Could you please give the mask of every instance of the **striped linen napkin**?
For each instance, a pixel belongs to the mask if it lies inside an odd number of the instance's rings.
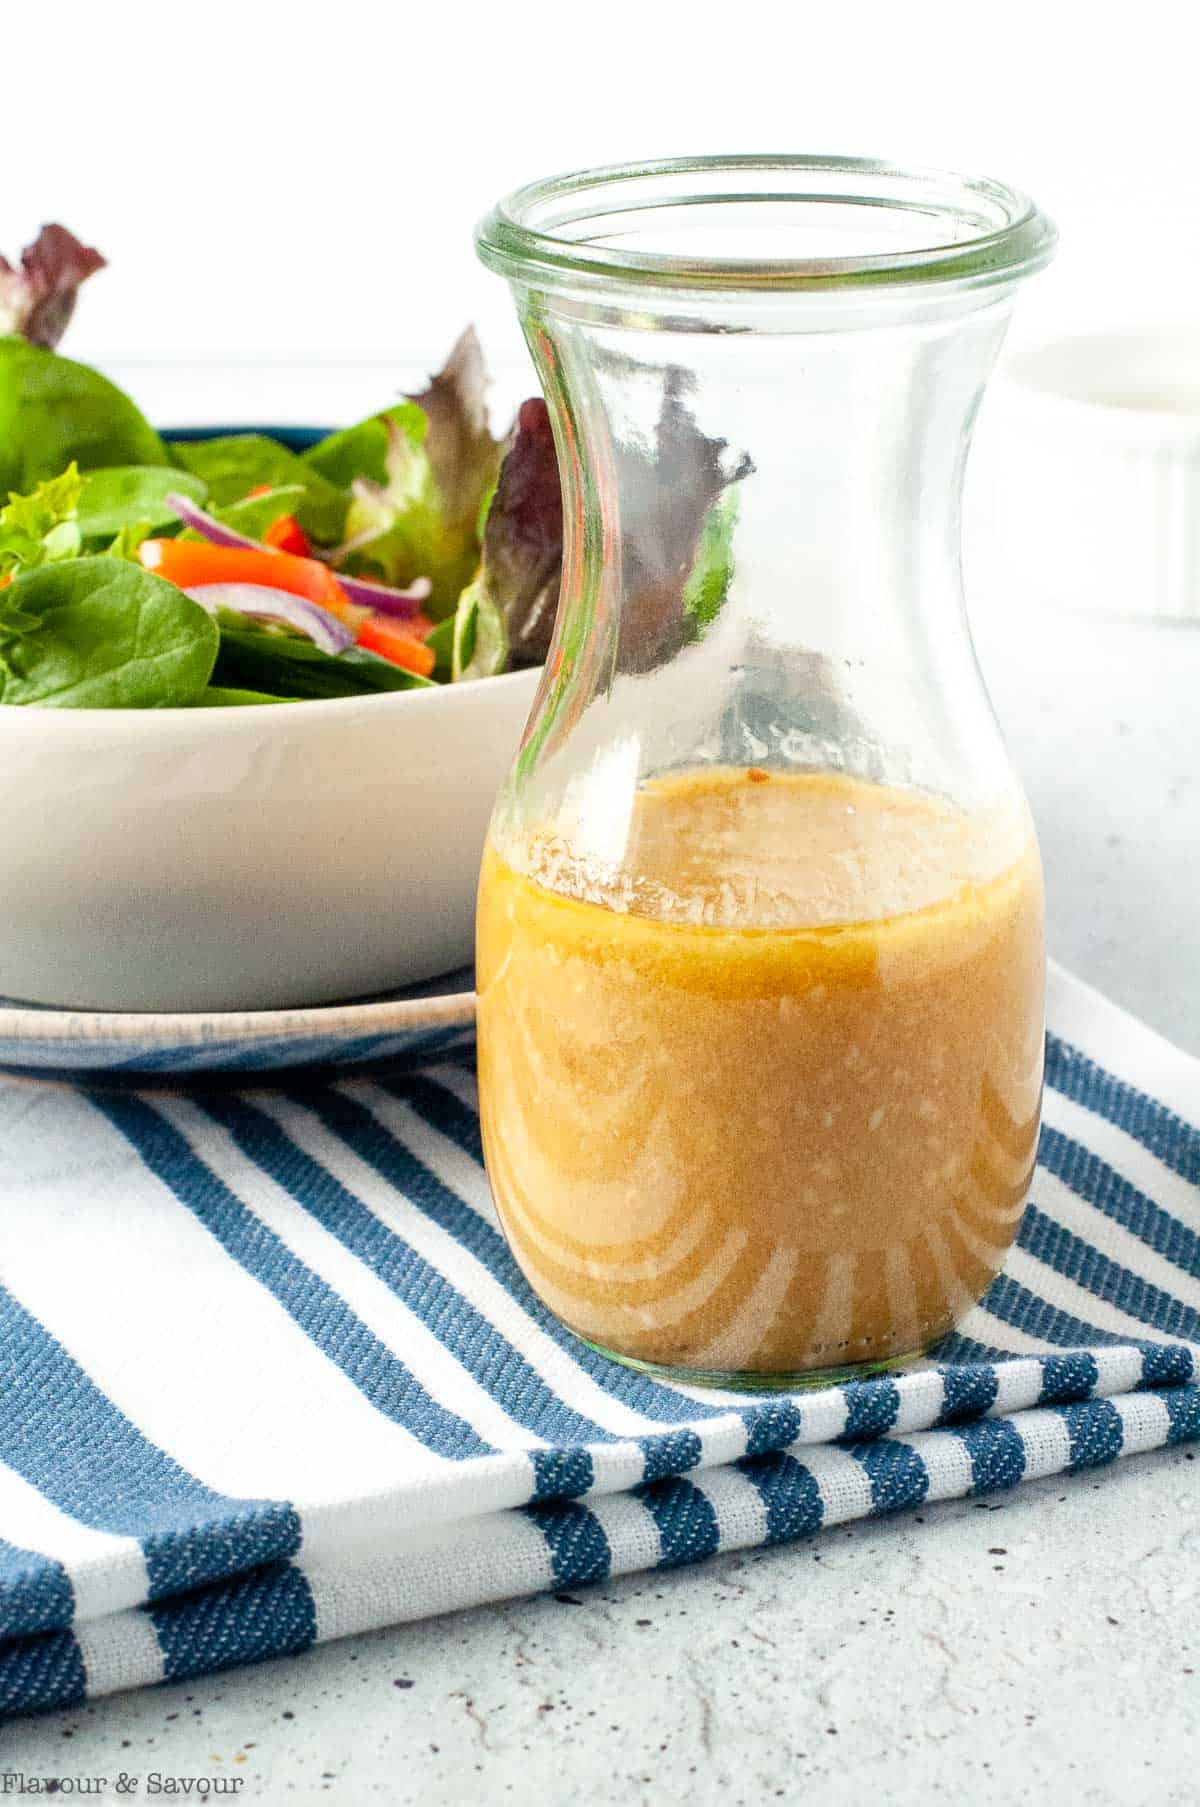
[[[1052,974],[1046,1120],[1032,1202],[1005,1272],[938,1358],[896,1376],[790,1395],[713,1394],[665,1385],[604,1361],[560,1329],[529,1295],[498,1233],[481,1164],[471,1059],[458,1052],[417,1073],[246,1093],[93,1092],[13,1079],[0,1082],[4,1186],[0,1236],[0,1709],[19,1712],[276,1656],[374,1626],[814,1533],[825,1525],[1094,1465],[1199,1434],[1200,1230],[1200,1065],[1065,975]]]

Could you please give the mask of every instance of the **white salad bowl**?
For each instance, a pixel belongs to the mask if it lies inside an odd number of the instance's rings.
[[[471,960],[476,879],[491,806],[513,755],[540,673],[528,670],[433,689],[236,708],[140,710],[0,709],[0,998],[89,1010],[206,1011],[273,1009],[361,997],[432,978]]]

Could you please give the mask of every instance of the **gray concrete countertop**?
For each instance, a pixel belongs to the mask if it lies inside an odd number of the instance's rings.
[[[521,1601],[359,1638],[255,1670],[134,1694],[0,1729],[0,1774],[141,1777],[140,1800],[150,1775],[243,1781],[243,1801],[376,1801],[425,1807],[502,1802],[623,1804],[825,1802],[923,1806],[1058,1801],[1074,1807],[1186,1807],[1200,1787],[1200,1455],[1181,1449],[1136,1458],[1098,1475],[1033,1483],[998,1501],[945,1503],[890,1521],[854,1523],[792,1548],[717,1559],[698,1569],[639,1577],[568,1597]],[[1041,828],[1049,884],[1052,952],[1063,962],[1182,1045],[1200,1053],[1200,630],[1068,617],[1031,621],[990,609],[976,623],[982,661]]]
[[[1015,762],[1022,773],[1038,825],[1047,877],[1049,945],[1053,957],[1181,1046],[1200,1054],[1200,625],[1024,611],[976,608],[973,625],[980,659]]]
[[[0,1769],[80,1776],[126,1772],[147,1776],[244,1777],[246,1802],[377,1802],[406,1807],[501,1803],[753,1807],[772,1800],[913,1807],[1062,1802],[1064,1807],[1191,1807],[1200,1770],[1199,1457],[1174,1451],[1134,1459],[1100,1476],[1032,1483],[1000,1501],[944,1503],[894,1521],[859,1522],[800,1546],[717,1559],[695,1570],[644,1576],[561,1599],[542,1597],[370,1635],[227,1677],[153,1690],[7,1727],[0,1739]]]

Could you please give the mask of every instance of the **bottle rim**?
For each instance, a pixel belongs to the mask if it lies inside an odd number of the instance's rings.
[[[990,178],[844,156],[752,154],[673,158],[595,168],[533,181],[502,199],[476,227],[475,244],[484,264],[514,282],[545,289],[585,286],[725,293],[855,290],[936,283],[969,288],[1016,280],[1043,267],[1054,253],[1057,229],[1025,194]],[[723,220],[734,243],[747,223],[800,226],[802,209],[809,236],[827,220],[834,245],[852,221],[860,236],[883,236],[883,247],[801,256],[680,255],[676,249],[645,247],[656,231],[680,232],[702,221],[720,240]],[[887,239],[902,233],[906,242],[888,249]]]

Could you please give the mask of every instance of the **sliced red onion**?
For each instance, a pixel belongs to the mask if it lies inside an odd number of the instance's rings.
[[[337,580],[351,602],[400,618],[411,618],[419,613],[420,605],[429,595],[432,587],[429,578],[419,577],[405,591],[335,572]],[[181,494],[169,493],[165,498],[166,504],[176,512],[185,525],[213,544],[263,552],[275,550],[225,525]]]
[[[428,598],[432,588],[430,580],[425,577],[418,577],[403,591],[362,579],[352,577],[340,571],[334,571],[335,577],[352,602],[395,617],[412,618],[419,613],[421,603]]]
[[[186,526],[214,544],[242,549],[261,551],[271,549],[225,525],[199,507],[190,499],[176,492],[170,492],[164,498],[166,505],[175,511]]]
[[[210,583],[186,588],[185,593],[212,615],[219,609],[226,609],[254,618],[284,622],[302,631],[322,650],[329,653],[340,653],[354,643],[354,636],[338,619],[321,607],[290,592],[268,586],[240,583]]]

